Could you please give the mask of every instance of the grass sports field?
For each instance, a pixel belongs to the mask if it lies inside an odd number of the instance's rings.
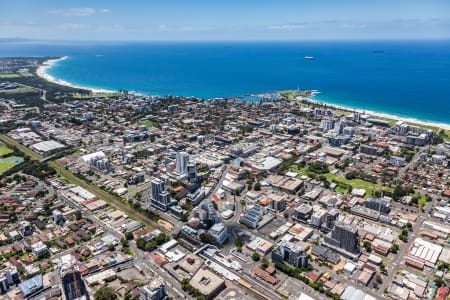
[[[2,157],[13,152],[13,150],[5,146],[0,144],[0,157]]]
[[[14,73],[0,73],[0,78],[5,79],[11,78],[15,78],[22,77],[18,74]]]
[[[23,162],[24,161],[23,158],[14,156],[13,156],[2,159],[0,159],[0,175],[2,174],[16,165],[17,165]]]
[[[146,120],[139,123],[142,125],[144,125],[148,127],[157,127],[158,125],[158,123],[150,120]]]

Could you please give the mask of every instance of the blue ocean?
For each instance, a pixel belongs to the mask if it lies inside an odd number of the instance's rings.
[[[47,72],[54,77],[81,86],[114,90],[126,90],[151,95],[172,95],[195,96],[204,98],[223,97],[262,93],[291,89],[313,89],[321,92],[315,99],[326,102],[423,120],[450,124],[450,40],[405,41],[273,42],[193,42],[93,43],[0,43],[0,56],[70,56],[67,60],[61,61]],[[315,59],[304,59],[310,55]]]

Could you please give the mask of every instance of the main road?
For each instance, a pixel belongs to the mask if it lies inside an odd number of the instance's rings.
[[[432,201],[427,206],[423,213],[418,216],[418,220],[412,228],[412,232],[408,236],[408,242],[402,246],[396,257],[392,262],[388,268],[388,275],[383,282],[379,289],[382,293],[387,287],[391,283],[394,276],[397,272],[400,267],[404,265],[401,263],[407,251],[411,246],[412,243],[415,239],[420,228],[425,220],[427,220],[429,216],[429,213],[434,206],[436,202],[436,197],[434,197]]]
[[[134,210],[108,192],[101,189],[97,186],[78,177],[59,163],[55,161],[49,161],[48,165],[54,168],[59,175],[73,183],[84,188],[93,194],[98,198],[104,200],[114,207],[126,213],[131,217],[140,221],[150,228],[158,228],[165,232],[167,230],[143,214]],[[9,145],[14,146],[34,160],[41,160],[43,157],[10,137],[5,135],[0,135],[0,140]]]
[[[153,275],[157,274],[163,278],[169,291],[171,296],[177,296],[176,299],[185,299],[186,297],[180,290],[182,289],[180,284],[175,280],[169,276],[167,276],[167,273],[155,264],[150,264],[146,261],[149,261],[149,253],[139,249],[134,241],[129,241],[128,245],[133,251],[135,253],[134,264],[139,269],[144,271],[144,276],[149,277],[148,275]],[[79,204],[71,201],[65,200],[68,205],[80,210],[84,215],[88,216],[91,221],[98,227],[101,228],[109,234],[113,236],[118,240],[120,240],[125,237],[122,233],[118,231],[114,228],[107,224],[95,215]],[[68,254],[73,252],[73,247],[61,253],[57,254],[56,259],[63,255]]]
[[[140,213],[133,210],[107,192],[100,189],[98,187],[79,178],[74,174],[63,166],[55,161],[51,161],[47,163],[56,170],[58,174],[64,177],[70,181],[84,188],[98,197],[98,198],[106,201],[116,208],[126,213],[130,216],[142,222],[147,226],[152,228],[157,227],[164,231],[166,230],[156,223]],[[129,244],[136,256],[135,264],[146,271],[156,273],[163,278],[168,288],[172,295],[179,299],[192,298],[185,295],[181,292],[181,286],[176,281],[169,277],[165,271],[156,266],[151,265],[147,262],[148,258],[148,253],[138,249],[134,242],[130,242]],[[6,144],[12,146],[14,146],[34,160],[41,160],[43,157],[10,137],[5,135],[0,135],[0,140]],[[95,215],[89,214],[96,225],[99,226],[118,239],[122,238],[123,235],[103,222],[98,218]],[[57,257],[63,256],[67,252],[59,253]],[[84,209],[78,206],[84,213],[89,213]]]

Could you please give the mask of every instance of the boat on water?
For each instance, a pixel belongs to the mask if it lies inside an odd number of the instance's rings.
[[[312,60],[316,58],[313,56],[304,56],[304,59],[308,60]]]

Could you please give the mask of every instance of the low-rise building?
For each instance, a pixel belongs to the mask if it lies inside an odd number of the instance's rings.
[[[225,287],[225,281],[217,275],[206,269],[199,269],[197,273],[194,275],[190,281],[191,286],[196,289],[198,289],[200,293],[206,297],[206,299],[212,299],[222,291]]]
[[[252,251],[257,252],[263,255],[265,255],[269,254],[272,249],[273,245],[273,243],[259,237],[255,237],[251,242],[246,245],[247,248]]]
[[[165,284],[161,278],[155,278],[148,284],[140,289],[140,300],[163,300],[167,298],[168,294]]]
[[[301,205],[295,208],[292,218],[295,220],[305,223],[307,223],[311,217],[313,212],[313,207],[305,203],[302,203]]]
[[[31,247],[33,255],[38,256],[42,255],[48,252],[48,247],[41,241],[38,242],[33,244],[32,243]]]

